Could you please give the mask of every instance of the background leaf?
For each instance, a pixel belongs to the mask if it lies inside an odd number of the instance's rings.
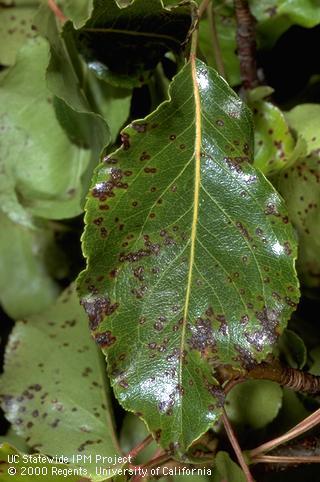
[[[0,240],[0,249],[3,254],[0,259],[0,302],[7,313],[14,318],[22,318],[31,314],[37,313],[46,308],[54,301],[58,293],[58,288],[52,279],[49,272],[48,261],[49,250],[54,243],[52,232],[44,227],[40,227],[32,229],[12,222],[6,215],[0,214],[1,231]]]
[[[82,212],[80,201],[83,195],[81,178],[89,162],[89,152],[70,143],[63,130],[56,119],[52,104],[52,98],[45,84],[45,71],[48,60],[48,47],[45,39],[37,38],[28,42],[21,51],[16,64],[1,81],[0,88],[0,127],[2,134],[0,149],[0,160],[2,167],[0,175],[0,184],[1,208],[13,221],[27,224],[21,205],[28,213],[51,219],[59,219],[72,217]]]
[[[263,359],[271,349],[297,301],[297,284],[294,271],[295,243],[283,204],[269,183],[250,166],[252,139],[251,117],[247,108],[214,70],[197,61],[196,68],[188,63],[175,78],[171,86],[169,102],[164,102],[158,110],[145,119],[133,123],[122,133],[123,147],[107,157],[96,172],[87,206],[86,223],[83,250],[88,259],[88,268],[80,276],[79,285],[82,302],[89,316],[91,328],[97,341],[108,356],[110,374],[116,395],[123,406],[130,411],[139,412],[163,447],[178,456],[183,454],[191,443],[218,420],[224,396],[211,372],[216,365],[246,366]]]
[[[106,121],[100,113],[90,90],[85,67],[80,58],[74,44],[71,29],[71,22],[67,22],[60,33],[56,17],[47,6],[43,5],[36,18],[36,22],[41,32],[49,41],[51,56],[46,75],[49,90],[60,100],[55,103],[56,114],[72,142],[90,150],[90,162],[83,178],[84,193],[88,189],[93,170],[99,160],[101,152],[110,142],[110,132]]]
[[[120,8],[115,0],[96,0],[91,18],[87,21],[83,28],[75,32],[78,48],[83,54],[88,63],[89,68],[100,78],[114,85],[129,88],[143,85],[150,78],[150,73],[156,66],[164,54],[168,51],[181,52],[182,42],[186,39],[191,23],[190,5],[164,8],[161,0],[148,0],[148,4],[143,0],[137,0],[125,8]],[[112,49],[105,49],[106,43],[112,44]]]
[[[15,63],[17,52],[24,44],[28,39],[32,38],[37,34],[33,26],[33,19],[40,1],[32,1],[16,0],[13,2],[1,2],[0,7],[0,64],[7,66],[13,65]]]
[[[286,201],[290,217],[297,231],[299,239],[299,254],[297,265],[303,283],[309,286],[319,286],[320,282],[320,233],[319,229],[320,223],[320,212],[319,208],[320,196],[320,138],[319,134],[320,124],[320,106],[315,104],[301,104],[286,114],[290,125],[296,132],[297,136],[306,143],[306,155],[296,161],[294,165],[280,174],[274,181],[277,188]]]
[[[66,471],[64,475],[63,472],[68,470],[68,466],[64,464],[58,464],[35,462],[37,463],[28,462],[27,467],[30,467],[30,475],[27,474],[27,471],[21,471],[22,467],[26,467],[26,464],[24,463],[22,458],[24,454],[18,451],[13,447],[6,443],[0,445],[0,470],[1,482],[10,482],[13,480],[16,482],[32,482],[36,479],[41,481],[56,482],[79,482],[79,475],[67,475]],[[8,464],[8,457],[16,456],[19,457],[19,463]],[[8,474],[8,467],[14,467],[17,471],[15,475]],[[42,475],[37,473],[39,472],[32,473],[32,469],[48,470]],[[61,470],[61,475],[56,475],[56,471]],[[89,479],[82,478],[83,482]]]
[[[224,482],[225,480],[228,482],[245,482],[246,478],[244,474],[240,468],[236,463],[232,461],[228,453],[220,450],[216,456],[215,461],[215,467],[213,479],[213,482]]]
[[[273,420],[277,415],[282,403],[282,388],[277,384],[267,380],[249,380],[235,386],[228,395],[226,409],[230,421],[241,426],[248,426],[255,429],[262,428]]]
[[[120,453],[114,432],[105,365],[95,345],[90,338],[86,318],[73,288],[69,288],[62,294],[57,303],[41,314],[34,316],[23,322],[17,323],[10,337],[6,352],[4,373],[1,378],[0,390],[2,405],[8,419],[13,425],[16,432],[25,439],[33,450],[40,450],[49,455],[63,455],[72,459],[72,455],[93,455],[92,465],[88,461],[85,466],[94,473],[94,467],[99,466],[94,459],[96,454],[113,457]],[[30,350],[30,346],[36,346],[37,350]]]

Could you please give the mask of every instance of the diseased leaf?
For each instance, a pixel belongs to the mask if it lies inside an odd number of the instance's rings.
[[[298,300],[297,282],[294,269],[295,242],[283,203],[268,181],[249,164],[252,154],[252,123],[248,109],[215,71],[198,60],[187,64],[175,78],[170,88],[170,99],[144,120],[134,122],[122,132],[123,147],[103,160],[96,172],[87,205],[86,222],[83,247],[88,266],[79,279],[80,296],[89,316],[91,329],[97,342],[108,356],[108,368],[116,396],[125,409],[139,413],[162,446],[176,457],[183,456],[190,444],[218,420],[224,400],[223,392],[212,374],[216,365],[248,366],[263,360],[271,350]]]
[[[25,455],[7,443],[0,444],[0,472],[1,482],[12,482],[13,479],[16,482],[34,482],[34,480],[53,482],[79,482],[79,473],[77,476],[75,469],[72,469],[65,464],[56,464],[49,462],[45,462],[37,461],[37,457],[44,458],[48,456],[41,454],[35,454],[36,461],[29,461],[26,463],[23,458]],[[17,461],[13,464],[8,462],[9,457],[15,457]],[[16,473],[8,472],[9,467],[12,471],[12,467],[16,469]],[[83,482],[89,479],[82,478]]]
[[[5,443],[9,444],[10,445],[20,451],[25,453],[29,453],[29,448],[24,439],[18,436],[17,436],[12,427],[10,427],[6,434],[0,436],[0,446]]]
[[[89,68],[100,78],[117,86],[128,88],[140,86],[148,81],[152,70],[156,67],[162,56],[168,51],[173,51],[177,54],[181,52],[182,44],[185,40],[191,25],[191,8],[189,4],[164,8],[161,0],[137,0],[124,8],[119,6],[115,0],[96,0],[91,17],[81,29],[75,32],[78,46],[88,63]],[[105,44],[112,45],[112,49],[105,48]]]
[[[52,279],[48,269],[47,254],[54,241],[52,233],[44,227],[35,227],[31,229],[13,222],[5,215],[0,212],[0,223],[1,227],[0,242],[0,249],[3,254],[0,258],[0,302],[6,312],[14,319],[23,318],[31,314],[37,313],[46,308],[54,301],[58,293],[58,288]]]
[[[258,32],[261,46],[267,47],[271,47],[280,35],[284,32],[291,26],[295,24],[310,28],[315,26],[320,23],[320,17],[319,0],[263,0],[250,0],[249,2],[253,15],[258,19]]]
[[[12,423],[17,434],[25,438],[30,446],[49,455],[64,455],[74,464],[73,455],[92,455],[91,463],[87,458],[86,463],[79,460],[78,464],[83,465],[94,474],[95,468],[101,465],[107,468],[107,463],[96,463],[96,455],[114,457],[119,454],[119,448],[115,437],[104,361],[92,340],[88,331],[86,318],[73,288],[69,288],[58,300],[57,303],[41,314],[34,316],[23,322],[17,323],[10,337],[6,352],[4,372],[0,380],[0,391],[2,406],[8,419]],[[107,477],[96,477],[95,480],[103,480]]]
[[[0,7],[0,64],[7,66],[13,65],[15,63],[17,52],[29,38],[32,38],[37,34],[33,26],[33,19],[40,1],[33,0],[26,2],[19,0],[6,4],[6,2],[1,2]]]
[[[253,102],[250,106],[253,111],[254,116],[255,134],[255,146],[254,165],[260,169],[264,174],[270,176],[276,173],[285,167],[294,150],[296,142],[290,130],[284,115],[279,108],[270,102],[263,100]]]
[[[282,390],[278,384],[267,380],[250,380],[243,383],[236,385],[227,396],[227,400],[226,411],[231,422],[239,425],[245,428],[249,426],[255,429],[262,428],[272,421],[277,415],[282,403]]]
[[[228,453],[220,450],[216,456],[215,461],[215,468],[213,478],[213,482],[225,482],[223,481],[232,482],[246,482],[246,478],[240,467],[236,463],[232,461]]]
[[[282,172],[273,181],[286,202],[291,220],[297,231],[299,239],[299,254],[297,266],[302,282],[308,286],[320,286],[320,211],[319,207],[320,197],[320,138],[319,134],[320,124],[320,106],[315,104],[304,104],[296,107],[286,114],[291,127],[296,131],[298,138],[304,140],[306,147],[306,155],[296,161],[294,165]]]
[[[89,162],[89,152],[70,143],[63,130],[56,119],[52,104],[52,98],[45,84],[45,71],[48,60],[48,46],[44,39],[38,38],[29,41],[21,50],[16,63],[1,81],[0,88],[0,128],[2,132],[0,148],[0,188],[1,208],[13,221],[26,225],[32,225],[31,214],[52,219],[69,218],[81,213],[82,209],[80,202],[83,195],[81,181],[81,177]]]

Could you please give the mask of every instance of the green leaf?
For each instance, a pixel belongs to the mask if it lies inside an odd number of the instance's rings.
[[[1,482],[12,482],[13,479],[16,482],[34,482],[34,480],[58,482],[79,482],[79,470],[69,467],[65,464],[55,464],[51,462],[43,461],[49,457],[42,454],[34,454],[34,461],[27,459],[27,462],[24,461],[24,457],[30,456],[20,452],[17,449],[6,443],[0,444],[0,472]],[[8,469],[12,470],[12,468],[17,469],[15,474],[8,472]],[[9,457],[17,461],[13,463],[9,463]],[[85,481],[86,479],[82,478],[81,480]],[[37,460],[38,456],[41,460]]]
[[[199,61],[191,61],[184,67],[171,84],[170,99],[144,120],[134,122],[122,132],[123,147],[104,160],[95,173],[92,190],[87,203],[86,226],[82,246],[89,265],[79,278],[80,297],[89,316],[91,328],[96,340],[108,357],[109,372],[116,396],[127,410],[138,412],[164,448],[179,456],[185,453],[190,444],[218,420],[223,402],[223,393],[212,373],[216,365],[229,364],[234,366],[249,365],[264,359],[275,343],[298,299],[297,282],[294,269],[295,242],[283,203],[268,181],[250,165],[252,149],[252,124],[249,110],[215,71]]]
[[[81,28],[90,17],[92,12],[93,6],[93,0],[65,0],[64,5],[64,12],[67,17],[73,22],[76,28]]]
[[[261,46],[267,47],[271,47],[280,35],[291,26],[296,24],[309,28],[313,27],[320,23],[320,12],[318,0],[264,0],[262,3],[261,0],[250,0],[250,7],[253,14],[258,19],[258,32]]]
[[[302,339],[293,331],[287,328],[283,333],[279,339],[277,349],[281,357],[285,360],[286,364],[294,368],[302,369],[306,363],[307,359],[307,350],[305,345]]]
[[[227,3],[221,0],[219,0],[214,2],[213,6],[214,10],[216,28],[219,41],[219,45],[223,62],[225,68],[227,81],[231,86],[235,86],[241,84],[240,75],[240,66],[238,57],[236,53],[237,49],[235,32],[236,30],[236,22],[232,3]],[[216,62],[214,56],[209,20],[206,17],[201,20],[199,31],[199,43],[200,51],[204,54],[209,66],[216,67]]]
[[[254,164],[266,175],[270,176],[276,173],[285,167],[295,148],[295,140],[290,130],[284,115],[279,108],[270,102],[262,100],[251,103],[251,107],[254,113],[255,135],[255,149]]]
[[[123,453],[127,453],[144,440],[149,434],[148,430],[144,422],[135,415],[131,413],[129,413],[125,416],[121,430],[120,437],[120,443]],[[148,462],[153,456],[158,447],[156,442],[152,441],[135,459],[135,465],[140,464]]]
[[[147,5],[145,0],[136,0],[126,8],[120,8],[115,0],[96,0],[91,17],[81,29],[74,32],[79,49],[83,54],[88,63],[89,68],[94,72],[97,77],[115,85],[127,88],[139,86],[148,81],[152,71],[167,51],[172,51],[177,54],[181,53],[182,46],[191,25],[191,12],[190,1],[185,5],[164,8],[161,0],[148,0]],[[112,49],[105,48],[105,44],[112,45]]]
[[[306,153],[305,157],[300,158],[288,169],[280,173],[274,181],[277,188],[287,203],[290,219],[296,228],[299,239],[299,255],[297,265],[303,283],[309,286],[319,286],[320,282],[320,212],[319,208],[320,178],[320,138],[319,134],[320,124],[320,105],[312,104],[304,104],[296,107],[286,114],[291,127],[295,130],[297,135],[306,144]]]
[[[255,429],[262,428],[273,420],[277,415],[281,407],[282,399],[282,390],[279,385],[273,382],[265,380],[250,380],[235,386],[230,392],[227,397],[226,411],[231,422],[243,426],[249,426]]]
[[[51,56],[47,71],[47,81],[49,89],[59,100],[55,105],[57,117],[74,143],[91,150],[90,162],[83,179],[84,193],[88,190],[92,172],[99,159],[101,152],[110,142],[110,133],[107,123],[100,113],[90,90],[87,75],[87,70],[79,57],[73,39],[71,22],[67,22],[60,33],[55,16],[44,4],[36,17],[36,22],[41,32],[49,41]]]
[[[14,319],[23,318],[33,313],[37,313],[46,308],[55,300],[58,292],[58,288],[52,279],[48,271],[47,255],[50,248],[54,242],[52,233],[48,229],[39,227],[31,229],[13,222],[5,215],[0,213],[1,236],[0,237],[0,250],[3,254],[0,259],[0,302],[7,313]]]
[[[79,304],[74,288],[68,288],[55,304],[42,314],[36,315],[23,322],[17,323],[10,337],[6,352],[4,374],[1,378],[0,391],[3,408],[8,419],[12,424],[17,434],[25,438],[30,446],[52,456],[63,455],[69,458],[70,462],[75,462],[71,456],[92,455],[92,461],[78,460],[78,465],[84,466],[94,474],[95,467],[109,465],[101,462],[96,463],[96,455],[114,457],[120,453],[114,432],[105,365],[99,351],[90,338],[85,315]],[[103,480],[107,477],[97,477],[97,480]]]
[[[52,104],[52,98],[45,84],[45,71],[48,60],[48,47],[45,39],[37,38],[28,42],[21,50],[16,63],[2,80],[0,86],[0,128],[3,134],[0,149],[1,172],[0,177],[0,188],[1,208],[13,221],[32,226],[29,213],[38,216],[54,219],[72,217],[82,212],[80,201],[83,196],[81,178],[90,158],[88,151],[71,144],[56,118]]]
[[[213,479],[214,482],[225,482],[223,481],[232,482],[246,482],[246,478],[244,474],[240,468],[236,463],[232,461],[228,453],[223,451],[217,453],[215,460],[215,467]]]
[[[0,445],[6,443],[12,446],[25,453],[29,453],[29,448],[24,439],[18,436],[13,429],[11,425],[10,427],[6,434],[0,436]]]
[[[312,362],[311,366],[310,367],[309,372],[315,375],[320,375],[320,347],[318,346],[310,351],[310,355]]]
[[[36,12],[39,2],[37,1],[27,1],[16,0],[7,4],[5,2],[1,2],[0,7],[0,64],[7,66],[12,65],[15,63],[17,52],[29,38],[32,38],[37,34],[33,27],[33,18]]]

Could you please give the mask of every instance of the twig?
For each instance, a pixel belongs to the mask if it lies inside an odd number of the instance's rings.
[[[264,455],[260,455],[262,456],[255,457],[253,460],[254,463],[262,463],[285,464],[294,464],[315,463],[320,463],[320,456],[292,456],[294,457],[286,456],[280,456]]]
[[[254,480],[246,463],[244,458],[240,447],[235,434],[226,414],[225,410],[223,410],[222,418],[225,429],[231,444],[237,457],[239,463],[245,475],[247,482],[254,482]]]
[[[127,455],[127,457],[129,456],[134,460],[140,452],[146,448],[153,440],[153,437],[150,435],[148,435],[145,439],[131,450]]]
[[[208,6],[211,1],[212,0],[203,0],[199,7],[198,12],[199,19],[201,19],[201,18],[206,10]]]
[[[267,364],[260,364],[247,372],[247,378],[256,379],[265,379],[277,382],[282,386],[286,387],[293,390],[306,393],[313,394],[320,392],[320,377],[289,367],[275,366]]]
[[[290,430],[285,434],[261,445],[250,451],[250,457],[254,458],[277,447],[278,446],[295,438],[308,430],[312,428],[320,422],[320,408],[318,410],[298,424]]]
[[[250,379],[274,381],[284,387],[300,392],[312,394],[320,393],[320,377],[300,370],[289,367],[284,367],[276,363],[272,365],[267,363],[261,363],[253,368],[239,371],[229,367],[222,366],[217,369],[217,375],[219,378],[220,383],[227,382],[225,388],[226,394],[235,385]]]
[[[234,0],[235,11],[237,23],[237,39],[238,55],[240,63],[240,72],[242,83],[244,90],[248,90],[257,86],[258,82],[256,60],[256,51],[255,28],[255,19],[251,13],[247,0]]]
[[[57,5],[55,1],[56,0],[48,0],[48,7],[52,10],[55,15],[60,21],[62,23],[66,22],[68,20],[61,10]]]
[[[214,7],[211,3],[207,7],[207,14],[209,23],[211,40],[215,59],[216,63],[217,69],[220,75],[226,78],[226,74],[223,62],[218,35],[216,27],[215,15],[214,11]]]

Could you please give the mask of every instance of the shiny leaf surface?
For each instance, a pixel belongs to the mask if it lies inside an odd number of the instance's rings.
[[[283,203],[266,179],[249,164],[252,153],[252,123],[248,109],[215,71],[198,60],[187,63],[175,78],[170,88],[170,100],[144,120],[133,122],[122,134],[123,147],[104,160],[96,172],[87,205],[86,224],[83,248],[89,265],[79,278],[80,297],[89,316],[91,329],[97,342],[107,355],[109,371],[116,396],[126,409],[139,413],[162,446],[177,456],[183,455],[190,444],[218,420],[223,402],[223,393],[211,372],[216,365],[246,366],[264,359],[282,330],[298,299],[297,284],[293,265],[296,251],[294,238]]]
[[[17,323],[11,335],[7,346],[4,373],[0,380],[0,391],[2,406],[8,419],[12,423],[17,434],[25,438],[30,446],[49,455],[64,455],[73,461],[72,455],[92,455],[92,460],[83,465],[94,473],[95,467],[101,465],[95,462],[95,454],[115,457],[120,451],[115,437],[109,398],[109,392],[104,361],[90,337],[85,316],[74,290],[70,287],[61,295],[56,304],[41,314]],[[101,480],[106,477],[99,477],[95,480]],[[29,348],[36,345],[36,349]]]

